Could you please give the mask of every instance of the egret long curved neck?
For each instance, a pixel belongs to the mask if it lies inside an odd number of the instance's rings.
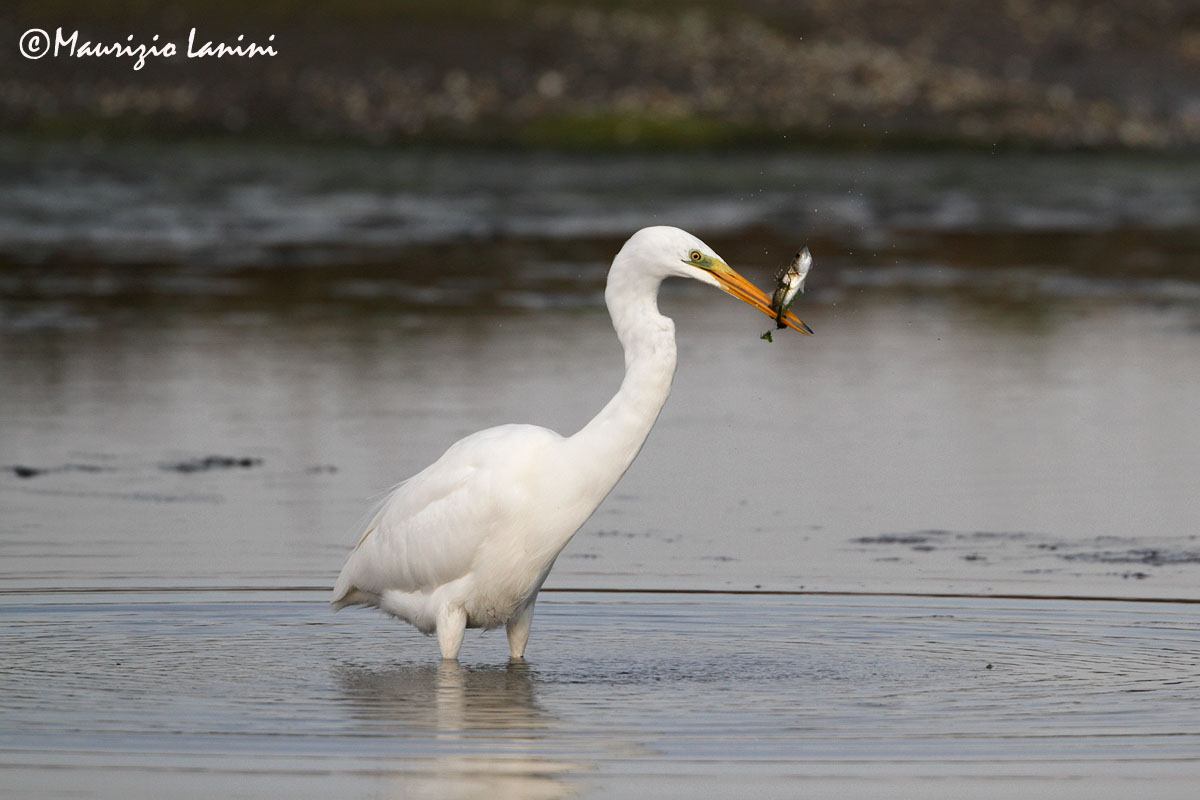
[[[593,469],[603,473],[606,494],[625,472],[640,450],[669,394],[676,365],[676,349],[673,322],[657,310],[657,294],[663,277],[645,273],[618,257],[609,275],[605,296],[615,330],[624,348],[626,372],[619,391],[595,418],[570,439],[572,444],[586,449]]]

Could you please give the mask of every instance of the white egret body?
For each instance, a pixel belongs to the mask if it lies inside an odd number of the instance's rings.
[[[506,624],[511,657],[524,657],[536,596],[560,552],[618,482],[640,450],[668,396],[677,360],[673,322],[657,310],[657,292],[662,281],[671,276],[692,278],[720,288],[774,317],[769,298],[729,267],[696,237],[674,227],[651,227],[634,233],[613,260],[604,296],[625,355],[626,374],[618,392],[593,420],[571,437],[531,425],[505,425],[475,433],[454,444],[435,463],[396,487],[382,504],[340,572],[331,601],[336,610],[349,605],[370,605],[407,621],[426,634],[436,632],[443,658],[456,659],[466,627],[491,628]],[[805,323],[789,314],[784,318],[789,327],[811,334]]]

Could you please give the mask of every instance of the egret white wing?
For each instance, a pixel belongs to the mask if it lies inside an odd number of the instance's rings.
[[[557,434],[535,426],[508,425],[479,432],[459,441],[432,465],[395,488],[380,506],[353,552],[349,555],[335,586],[332,601],[336,606],[358,603],[377,604],[377,598],[386,590],[405,592],[429,591],[466,575],[471,569],[476,556],[497,524],[509,518],[522,461],[551,438],[561,440]]]

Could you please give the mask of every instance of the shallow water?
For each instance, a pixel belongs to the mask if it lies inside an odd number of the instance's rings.
[[[1195,648],[1200,630],[1193,607],[1175,604],[947,599],[816,598],[550,594],[542,601],[527,663],[506,665],[503,635],[471,635],[460,666],[437,666],[434,642],[368,613],[330,615],[322,598],[303,593],[115,594],[4,598],[0,610],[5,663],[0,676],[5,703],[0,762],[9,789],[64,797],[74,790],[114,795],[221,793],[425,797],[500,797],[623,796],[639,791],[736,793],[747,781],[766,796],[793,796],[800,791],[888,791],[890,796],[946,796],[969,789],[991,797],[1028,784],[1038,796],[1119,796],[1151,780],[1155,796],[1187,796],[1200,759],[1200,661]]]
[[[643,452],[621,485],[565,551],[550,579],[552,586],[935,591],[1194,597],[1200,568],[1200,513],[1192,477],[1200,473],[1200,350],[1195,307],[1062,303],[1037,325],[1013,324],[1001,313],[944,296],[910,300],[872,292],[803,312],[819,335],[762,342],[759,316],[719,296],[679,291],[662,304],[680,320],[680,365],[673,394]],[[337,306],[254,313],[183,310],[162,319],[103,308],[94,328],[7,335],[0,344],[4,461],[39,473],[0,475],[2,587],[210,586],[317,586],[331,583],[373,495],[431,462],[456,438],[488,425],[527,420],[570,433],[598,410],[620,381],[620,352],[602,309],[514,312],[470,319],[433,313],[410,318]]]
[[[11,189],[0,200],[0,790],[19,796],[373,795],[402,797],[712,795],[946,796],[1125,797],[1152,782],[1154,796],[1189,796],[1200,773],[1196,594],[1200,579],[1200,414],[1200,189],[1190,163],[1113,158],[946,156],[581,157],[115,147],[93,152],[3,142],[0,159]],[[435,643],[369,612],[330,613],[323,601],[373,496],[434,460],[456,438],[489,425],[521,420],[571,433],[587,421],[619,385],[622,360],[601,299],[606,264],[629,230],[652,221],[691,227],[761,286],[799,243],[809,242],[818,261],[797,309],[818,335],[759,340],[768,320],[702,286],[667,284],[661,307],[677,321],[680,361],[673,394],[638,461],[559,559],[539,607],[527,666],[504,666],[504,636],[468,637],[461,669],[437,668]]]

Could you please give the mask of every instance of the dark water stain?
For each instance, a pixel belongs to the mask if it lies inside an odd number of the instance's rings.
[[[216,455],[160,464],[160,469],[183,473],[192,473],[226,469],[244,469],[263,465],[263,459],[255,457],[240,457]]]
[[[195,504],[220,505],[227,499],[222,495],[214,493],[175,493],[144,491],[110,491],[71,489],[67,488],[57,489],[30,487],[24,490],[29,495],[60,498],[68,498],[76,500],[100,500],[131,501],[137,503],[168,504]]]
[[[56,473],[72,472],[93,473],[111,471],[111,468],[92,464],[71,463],[52,467],[35,467],[27,465],[12,465],[10,468],[16,477],[26,479]]]
[[[1057,555],[1063,560],[1110,564],[1138,564],[1150,566],[1160,566],[1174,564],[1200,564],[1200,551],[1180,550],[1169,550],[1153,548],[1136,548],[1132,550],[1067,553]]]
[[[1051,556],[1057,560],[1082,565],[1135,565],[1154,568],[1169,567],[1183,567],[1200,564],[1200,551],[1192,547],[1193,537],[1156,546],[1136,546],[1136,540],[1110,536],[1098,536],[1069,542],[1054,540],[1047,535],[1024,531],[980,531],[958,532],[943,530],[922,530],[909,533],[890,533],[851,539],[852,544],[876,547],[904,546],[914,553],[931,554],[941,551],[967,550],[957,557],[962,561],[990,567],[999,564],[1020,562],[1031,551],[1038,556]],[[1124,580],[1144,580],[1159,574],[1140,570],[1103,573]],[[1064,574],[1060,568],[1029,567],[1020,570],[1024,575]],[[1018,543],[1024,545],[1020,550],[1009,545]],[[898,561],[896,557],[872,559]],[[1113,545],[1130,545],[1122,548]],[[1077,577],[1084,573],[1072,573]]]
[[[936,545],[944,545],[954,542],[974,541],[995,542],[1006,542],[1026,539],[1036,535],[1021,531],[975,531],[961,532],[939,529],[926,529],[907,533],[885,533],[873,536],[860,537],[850,540],[855,544],[878,545],[910,545],[914,550],[929,551],[936,549]]]
[[[904,534],[881,534],[877,536],[861,537],[851,540],[855,543],[875,545],[922,545],[927,543],[932,539],[939,538],[947,535],[948,531],[935,531],[931,530]]]

